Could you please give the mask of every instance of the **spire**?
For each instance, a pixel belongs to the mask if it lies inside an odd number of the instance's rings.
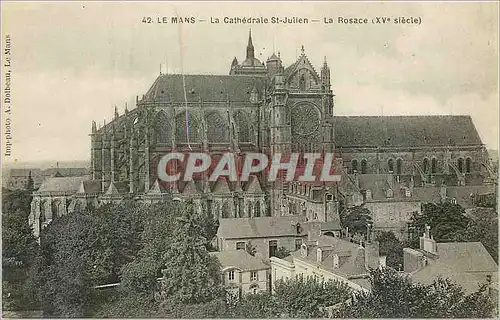
[[[231,67],[234,67],[238,65],[238,61],[236,57],[235,56],[232,62]]]
[[[301,47],[301,54],[304,55],[305,53],[305,49],[303,44]]]
[[[118,118],[119,116],[118,110],[116,105],[115,104],[115,109],[114,114],[115,118]]]
[[[95,133],[97,130],[96,122],[94,121],[92,121],[92,133]]]
[[[249,31],[249,35],[247,48],[247,52],[246,59],[254,59],[254,47],[252,41],[251,28]]]

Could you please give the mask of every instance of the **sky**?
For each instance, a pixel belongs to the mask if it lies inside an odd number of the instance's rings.
[[[142,96],[152,84],[162,67],[163,72],[198,74],[227,74],[233,57],[244,60],[249,28],[251,28],[257,58],[263,61],[275,51],[280,53],[285,66],[294,62],[303,44],[306,54],[319,71],[325,56],[331,69],[332,88],[336,95],[334,112],[338,115],[423,115],[436,114],[471,115],[481,137],[488,148],[498,149],[498,6],[497,2],[469,3],[383,3],[367,2],[345,3],[305,2],[201,3],[67,2],[39,3],[35,2],[9,3],[2,2],[2,44],[8,33],[12,40],[12,156],[3,160],[7,162],[88,160],[90,156],[90,133],[92,119],[101,124],[112,119],[115,105],[121,114],[127,105],[132,110],[136,95]],[[143,23],[143,17],[170,17],[176,15],[204,19],[230,17],[299,17],[322,20],[320,23],[298,24],[223,24],[197,23],[190,25]],[[370,20],[377,16],[394,18],[400,16],[421,18],[421,25],[370,24],[362,25],[323,24],[324,17],[366,17]]]

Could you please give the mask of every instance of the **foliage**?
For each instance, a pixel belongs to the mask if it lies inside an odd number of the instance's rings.
[[[357,234],[355,233],[366,235],[367,233],[367,228],[368,224],[373,224],[372,220],[371,213],[367,208],[360,206],[350,208],[343,211],[340,216],[341,224],[342,228],[348,228],[351,234]]]
[[[453,236],[453,240],[459,242],[481,242],[492,257],[498,264],[498,215],[494,210],[483,208],[476,208],[472,210],[471,218],[465,230],[458,232]]]
[[[33,309],[37,304],[37,300],[32,290],[28,290],[32,282],[29,277],[37,266],[39,255],[39,248],[31,229],[28,225],[27,212],[21,210],[22,206],[12,205],[11,208],[17,207],[17,211],[7,213],[4,211],[2,215],[2,281],[3,287],[2,294],[3,310],[25,310],[28,308]]]
[[[247,253],[253,256],[255,256],[256,252],[256,247],[250,242],[252,241],[248,241],[245,246],[245,249]]]
[[[41,232],[41,243],[44,262],[43,270],[40,274],[41,278],[42,305],[44,309],[44,313],[50,316],[68,317],[81,317],[88,316],[90,312],[89,307],[92,301],[91,280],[90,271],[93,267],[90,257],[90,249],[92,242],[93,217],[88,213],[75,213],[55,220]]]
[[[11,190],[2,188],[2,213],[5,214],[14,213],[18,211],[28,215],[31,209],[31,204],[32,198],[30,190]]]
[[[286,248],[282,246],[281,246],[279,247],[278,247],[274,254],[275,257],[282,259],[290,255],[290,251]]]
[[[380,256],[386,256],[386,262],[387,266],[391,267],[397,270],[403,265],[403,250],[404,246],[395,235],[393,232],[381,232],[376,239],[379,243],[379,250]]]
[[[274,296],[267,292],[262,292],[260,293],[244,295],[234,306],[230,305],[229,310],[230,315],[235,318],[278,318],[280,315],[280,310],[278,310]]]
[[[439,278],[429,285],[412,284],[408,276],[389,268],[384,269],[375,269],[371,271],[371,292],[358,292],[350,301],[343,303],[334,316],[338,317],[361,318],[422,318],[426,317],[436,318],[465,317],[469,318],[491,316],[492,304],[484,289],[470,295],[466,295],[461,287],[446,279]]]
[[[415,229],[412,234],[411,245],[414,247],[418,247],[418,239],[425,231],[425,226],[428,225],[431,227],[431,231],[434,238],[437,242],[449,242],[453,240],[457,233],[464,232],[470,220],[465,215],[465,210],[460,205],[449,202],[436,203],[427,203],[422,205],[422,213],[414,213],[410,221],[411,226]]]
[[[181,215],[176,218],[172,235],[169,246],[165,248],[165,251],[162,257],[163,274],[164,278],[161,283],[161,293],[164,300],[170,300],[185,304],[204,303],[213,300],[223,295],[221,270],[220,264],[216,258],[209,255],[207,248],[209,241],[202,235],[204,234],[202,225],[203,217],[194,211],[193,205],[188,203],[182,211]]]
[[[228,318],[228,307],[225,300],[222,297],[205,302],[184,304],[177,301],[168,299],[168,300],[162,302],[154,317],[159,318],[185,318],[189,319],[212,318]]]
[[[122,292],[118,292],[106,299],[100,299],[101,304],[96,307],[96,311],[94,312],[93,317],[98,318],[154,318],[159,304],[147,294],[137,293],[125,294]]]
[[[311,277],[304,278],[300,276],[286,281],[280,280],[276,281],[274,298],[276,307],[280,314],[286,317],[302,317],[300,318],[323,317],[326,315],[324,308],[331,306],[344,301],[350,296],[350,290],[345,284],[334,281],[318,281]]]

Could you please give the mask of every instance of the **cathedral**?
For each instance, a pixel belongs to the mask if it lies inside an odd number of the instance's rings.
[[[93,121],[91,135],[91,175],[78,177],[54,177],[46,180],[34,194],[30,219],[36,234],[47,224],[58,217],[89,206],[98,206],[103,203],[118,202],[130,197],[146,203],[176,199],[182,201],[190,198],[200,207],[205,204],[218,219],[299,216],[303,221],[323,223],[325,232],[339,231],[339,213],[353,206],[365,206],[373,215],[374,231],[393,231],[401,235],[406,232],[406,221],[413,212],[419,212],[422,202],[453,201],[467,207],[473,206],[476,198],[494,192],[495,174],[488,162],[488,155],[470,116],[336,116],[330,69],[326,59],[318,69],[311,64],[303,46],[297,61],[284,67],[279,53],[273,54],[264,62],[256,58],[252,36],[250,32],[244,60],[234,58],[230,64],[228,75],[194,75],[160,74],[143,97],[137,97],[135,107],[120,115],[115,108],[114,118],[99,129]],[[253,176],[246,182],[232,182],[222,178],[212,183],[204,176],[189,182],[180,182],[167,185],[158,179],[157,169],[160,158],[167,153],[174,152],[206,152],[214,156],[229,152],[240,155],[250,152],[258,152],[268,154],[298,152],[333,152],[335,156],[334,166],[342,181],[328,185],[308,182],[269,183],[264,173]]]

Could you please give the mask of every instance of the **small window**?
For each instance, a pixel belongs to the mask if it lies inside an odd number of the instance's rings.
[[[362,174],[366,174],[367,172],[367,163],[366,159],[363,159],[361,162],[361,172]]]
[[[431,173],[433,174],[437,173],[437,160],[436,158],[432,158],[431,163]]]
[[[302,243],[303,243],[302,239],[296,239],[295,242],[295,249],[296,251],[301,249]]]
[[[427,174],[429,170],[429,162],[428,158],[424,158],[423,163],[423,172]]]
[[[235,279],[235,274],[234,269],[233,271],[229,271],[228,274],[228,279],[232,281]]]
[[[251,277],[251,281],[257,281],[258,279],[258,272],[256,271],[252,271],[251,274],[250,279]]]
[[[269,257],[274,257],[278,248],[278,244],[277,240],[272,240],[270,241],[269,242]]]
[[[471,173],[472,159],[468,157],[467,159],[466,157],[466,173]]]
[[[397,159],[396,164],[396,173],[397,175],[401,175],[402,173],[402,159]]]
[[[258,292],[258,288],[257,287],[253,287],[252,290],[252,294],[257,294]]]
[[[457,163],[458,167],[458,171],[461,173],[463,173],[463,159],[461,158],[459,158]]]
[[[394,163],[393,159],[389,159],[388,162],[388,172],[390,173],[394,172]]]
[[[351,161],[352,173],[356,173],[358,170],[358,163],[356,159],[355,159]]]
[[[236,245],[236,250],[245,250],[246,244],[246,242],[237,242]]]

